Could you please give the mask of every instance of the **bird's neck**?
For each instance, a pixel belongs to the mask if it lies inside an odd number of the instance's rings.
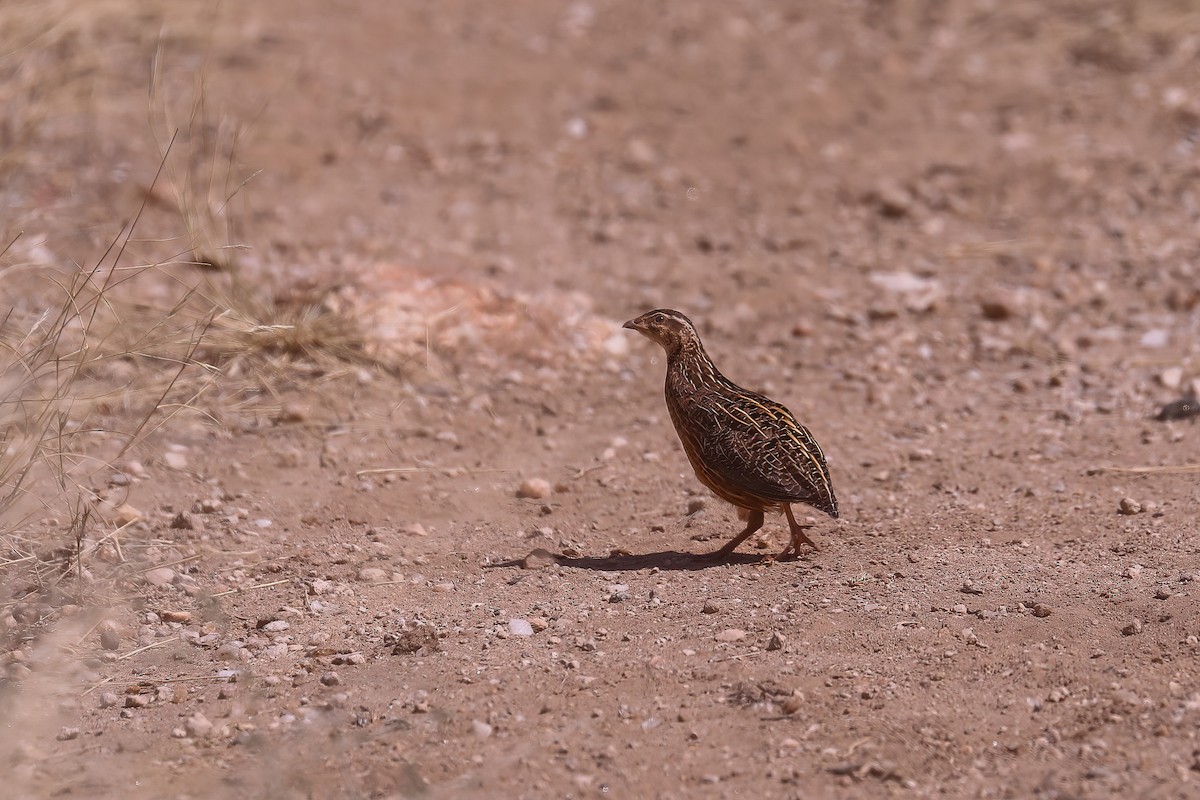
[[[687,394],[705,384],[713,384],[719,382],[720,374],[708,356],[701,343],[696,340],[684,340],[668,351],[668,360],[667,379],[669,383],[676,382],[675,390]]]

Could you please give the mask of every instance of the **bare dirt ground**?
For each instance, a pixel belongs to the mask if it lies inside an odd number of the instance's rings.
[[[94,263],[149,196],[121,264],[157,264],[107,297],[164,321],[188,286],[263,299],[258,310],[355,322],[342,353],[317,336],[297,354],[250,356],[205,340],[192,354],[208,382],[183,373],[147,426],[137,428],[172,365],[130,355],[90,372],[86,430],[140,432],[127,453],[119,436],[89,438],[75,475],[94,507],[80,532],[78,512],[14,510],[0,536],[0,753],[9,797],[757,797],[1196,797],[1200,792],[1200,555],[1196,426],[1153,416],[1200,377],[1200,161],[1200,17],[1187,0],[1042,2],[411,2],[9,4],[5,48],[4,244],[24,230],[0,262],[7,342],[58,297],[47,279]],[[661,397],[662,353],[619,323],[657,305],[688,312],[726,375],[787,403],[825,445],[843,514],[812,529],[821,549],[794,563],[771,563],[787,528],[777,518],[728,565],[698,558],[741,529],[733,511],[703,493],[672,432]],[[126,310],[114,330],[131,338],[141,316]],[[517,497],[532,478],[550,484],[546,497]]]

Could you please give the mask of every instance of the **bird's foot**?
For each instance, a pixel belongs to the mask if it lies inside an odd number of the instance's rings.
[[[801,557],[800,552],[801,545],[807,545],[815,552],[820,550],[815,543],[801,532],[797,532],[799,535],[794,537],[775,559],[779,561],[792,561],[797,560]]]

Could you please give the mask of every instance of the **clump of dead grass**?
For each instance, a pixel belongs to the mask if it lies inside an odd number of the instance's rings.
[[[92,267],[57,264],[49,250],[32,261],[25,247],[6,249],[26,220],[0,242],[0,588],[0,715],[13,720],[37,714],[38,700],[69,685],[57,671],[94,647],[96,625],[126,603],[149,554],[171,552],[175,543],[154,536],[155,525],[136,510],[119,514],[129,490],[110,481],[116,465],[155,438],[154,433],[179,413],[203,413],[201,402],[253,383],[257,392],[276,392],[280,386],[380,365],[369,354],[368,339],[353,311],[338,301],[338,286],[313,284],[297,291],[293,280],[277,291],[247,255],[235,212],[253,175],[236,162],[242,127],[233,121],[207,124],[208,103],[195,102],[182,123],[162,116],[160,173],[146,190],[146,201],[175,208],[183,235],[134,237],[147,203]],[[7,114],[0,122],[0,178],[25,170],[27,155],[46,149],[45,130],[60,110],[52,103],[38,104],[66,75],[51,72],[36,58],[23,59],[18,50],[55,41],[62,68],[88,28],[65,20],[72,12],[62,0],[39,3],[16,0],[0,9],[0,24],[12,19],[13,9],[29,12],[26,38],[14,45],[0,29],[0,102]],[[53,242],[55,226],[15,187],[13,203]],[[45,652],[48,663],[19,679],[9,674],[17,647],[29,654]],[[18,740],[0,740],[0,761],[7,763]],[[53,684],[44,691],[32,689],[39,678]],[[31,27],[39,10],[45,25]],[[12,98],[23,104],[14,117]],[[0,221],[0,234],[15,220]]]
[[[226,378],[233,378],[255,369],[261,375],[275,375],[287,371],[293,375],[325,373],[339,364],[369,363],[366,335],[353,316],[333,306],[327,298],[316,297],[296,304],[246,293],[240,296],[225,295],[215,306],[218,310],[202,342],[202,355],[215,365],[220,365]]]
[[[242,143],[250,135],[246,125],[221,110],[209,97],[203,68],[193,73],[190,92],[170,80],[166,55],[161,44],[155,55],[148,104],[150,124],[163,159],[163,195],[182,223],[184,260],[194,268],[193,280],[185,285],[189,295],[183,311],[205,322],[205,332],[196,350],[196,358],[219,374],[223,388],[236,390],[238,381],[268,395],[301,380],[346,374],[351,366],[389,369],[385,361],[372,355],[370,338],[359,317],[340,300],[340,286],[336,280],[299,280],[287,266],[265,269],[243,237],[240,211],[258,173],[239,164]]]
[[[63,282],[50,278],[57,288],[58,300],[20,312],[14,304],[0,320],[0,520],[0,530],[13,530],[35,514],[75,517],[90,492],[88,478],[103,465],[90,454],[90,442],[101,439],[119,442],[117,450],[104,461],[119,458],[170,414],[168,400],[203,335],[204,325],[168,316],[135,320],[118,313],[114,295],[132,278],[119,270],[97,266],[71,272]],[[154,379],[137,386],[111,379],[126,372],[112,369],[115,363],[154,364]],[[109,429],[101,415],[119,406],[133,422],[126,430]],[[149,268],[140,268],[131,274],[144,274]]]
[[[159,171],[147,189],[141,208],[92,267],[77,267],[0,258],[0,352],[0,585],[21,588],[0,598],[0,613],[30,603],[10,598],[49,597],[72,575],[80,582],[71,602],[80,604],[86,594],[104,603],[105,589],[92,570],[98,557],[114,566],[105,573],[114,580],[128,563],[122,540],[132,536],[133,517],[117,513],[127,491],[107,483],[116,464],[180,412],[205,414],[200,402],[211,392],[213,403],[238,392],[276,394],[285,386],[385,365],[370,355],[369,340],[356,314],[340,300],[338,285],[290,281],[279,291],[244,258],[251,251],[238,240],[237,202],[254,175],[237,164],[238,143],[245,131],[232,120],[210,125],[202,80],[196,83],[196,97],[181,122],[172,117],[161,94],[151,93],[150,109],[162,149]],[[168,195],[183,229],[182,236],[136,238],[147,204],[160,203]],[[35,125],[30,121],[23,135],[31,142]],[[30,626],[47,622],[38,612]]]

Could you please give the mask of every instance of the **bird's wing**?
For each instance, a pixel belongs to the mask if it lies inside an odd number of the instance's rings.
[[[762,397],[748,398],[744,395],[738,402],[713,403],[713,423],[700,443],[702,455],[710,469],[725,481],[759,497],[778,502],[805,502],[836,516],[837,508],[823,451],[807,429],[798,423],[786,407]]]

